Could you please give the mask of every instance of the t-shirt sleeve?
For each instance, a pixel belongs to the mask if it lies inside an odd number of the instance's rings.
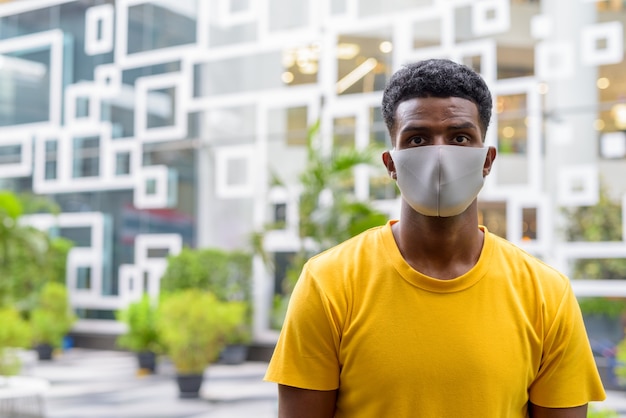
[[[301,275],[292,293],[283,327],[265,376],[265,380],[285,385],[314,390],[333,390],[339,388],[339,375],[340,367],[338,359],[338,353],[340,338],[340,324],[336,311],[314,278],[305,266]]]
[[[572,290],[568,283],[553,321],[548,323],[544,335],[544,342],[542,358],[538,373],[535,380],[531,386],[529,396],[532,403],[542,407],[562,408],[579,406],[594,401],[602,401],[606,397],[591,349],[578,303]]]

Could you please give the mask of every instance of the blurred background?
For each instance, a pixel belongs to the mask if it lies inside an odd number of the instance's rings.
[[[499,149],[495,167],[479,197],[481,224],[570,275],[584,312],[589,334],[607,382],[619,386],[613,375],[626,317],[626,122],[626,65],[624,58],[626,2],[611,0],[142,0],[32,0],[0,3],[0,255],[0,307],[12,307],[34,327],[45,296],[65,290],[68,306],[56,309],[70,314],[56,338],[55,346],[141,349],[118,340],[134,327],[129,310],[166,292],[201,289],[234,307],[226,340],[247,345],[249,359],[267,359],[276,340],[289,294],[304,258],[398,214],[400,195],[381,164],[379,154],[391,146],[380,112],[381,92],[389,76],[405,62],[434,57],[450,58],[480,71],[494,93],[494,117],[485,141]],[[62,289],[45,289],[48,283],[58,283]]]

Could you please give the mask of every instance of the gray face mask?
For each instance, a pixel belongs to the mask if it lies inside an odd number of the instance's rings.
[[[487,147],[480,148],[464,146],[446,145],[437,145],[433,146],[423,146],[399,150],[389,151],[396,169],[397,183],[405,201],[417,212],[426,216],[449,217],[458,215],[465,211],[477,196],[484,183],[483,168],[488,151]]]

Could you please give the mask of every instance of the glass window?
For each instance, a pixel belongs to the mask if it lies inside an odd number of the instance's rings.
[[[4,164],[11,164],[20,163],[21,161],[22,145],[0,145],[0,166]]]
[[[75,178],[90,177],[99,176],[99,154],[100,148],[99,146],[100,138],[96,136],[90,137],[76,137],[73,141],[73,168],[72,175]]]
[[[340,14],[345,14],[347,11],[347,0],[331,0],[331,14],[335,15]]]
[[[197,13],[195,0],[175,0],[177,1],[146,3],[140,4],[129,7],[128,12],[128,39],[127,52],[131,54],[192,43],[196,41],[196,17]],[[175,30],[164,30],[167,28],[175,28]],[[164,27],[164,22],[168,23]]]
[[[86,290],[91,289],[91,267],[78,267],[76,274],[76,289],[84,289]]]
[[[173,61],[165,63],[136,67],[122,71],[122,83],[127,86],[133,86],[139,77],[144,77],[154,75],[165,74],[175,72],[179,72],[181,68],[180,61]]]
[[[431,47],[441,45],[441,21],[438,17],[437,19],[421,20],[413,24],[413,48],[415,49]]]
[[[33,51],[0,55],[0,126],[34,123],[48,121],[50,112],[50,76],[49,72],[50,58],[50,47],[44,47]]]
[[[387,0],[383,2],[379,0],[358,0],[358,8],[360,17],[374,16],[408,10],[423,6],[433,5],[436,0]]]
[[[370,107],[370,143],[372,143],[380,146],[386,148],[393,146],[390,142],[386,125],[383,119],[381,107],[380,106]]]
[[[296,28],[308,25],[309,7],[309,0],[302,0],[298,1],[288,0],[269,0],[269,10],[268,14],[269,20],[269,27],[270,31],[279,31]]]
[[[146,106],[147,108],[147,127],[148,129],[172,126],[175,124],[176,107],[176,90],[175,86],[170,88],[150,90],[148,94]]]
[[[348,117],[342,117],[334,118],[333,125],[333,135],[334,145],[336,146],[355,147],[356,119],[353,115]]]
[[[497,55],[498,59],[497,68],[497,78],[501,79],[530,76],[534,75],[534,49],[531,47],[523,47],[507,45],[506,47],[502,46],[497,46]]]
[[[207,111],[202,121],[203,125],[202,133],[204,137],[209,142],[222,144],[226,142],[240,143],[243,142],[252,142],[255,138],[257,126],[256,106],[238,106],[234,107],[215,108]]]
[[[131,156],[129,152],[119,152],[121,153],[116,153],[115,158],[115,175],[126,175],[130,174]]]
[[[491,232],[501,237],[506,238],[507,229],[506,210],[506,202],[489,202],[479,201],[478,205],[479,209],[479,224],[484,226]]]
[[[48,180],[57,179],[57,152],[58,142],[55,140],[46,140],[45,143],[45,163],[44,178]]]
[[[308,124],[308,106],[298,106],[295,107],[271,109],[268,113],[268,121],[270,137],[272,141],[281,141],[285,143],[289,146],[304,146],[307,144]]]
[[[284,84],[291,86],[314,83],[318,80],[319,62],[321,48],[319,43],[314,43],[285,49],[282,54],[282,61],[283,71],[281,75],[281,79]]]
[[[69,239],[73,241],[76,247],[90,247],[92,240],[92,234],[91,227],[63,227],[59,229],[59,235],[65,238]]]
[[[514,95],[501,95],[497,97],[496,104],[496,110],[498,125],[498,152],[502,154],[514,153],[519,154],[526,154],[526,149],[527,129],[526,125],[527,121],[527,106],[525,94],[516,94]]]
[[[532,207],[522,208],[522,239],[525,241],[531,241],[537,239],[537,208]]]
[[[282,75],[284,70],[281,64],[281,53],[277,51],[236,57],[218,61],[213,61],[209,63],[197,64],[194,69],[195,87],[194,93],[195,97],[203,97],[226,94],[230,94],[280,88],[284,86]]]
[[[244,23],[226,26],[217,24],[211,24],[209,28],[209,43],[210,47],[218,47],[231,45],[241,43],[251,42],[257,40],[257,28],[258,26],[256,22],[251,22],[247,23]]]
[[[108,100],[103,100],[102,105],[102,120],[111,122],[113,139],[120,138],[128,138],[134,136],[134,101],[131,96],[122,95]]]
[[[381,29],[375,33],[344,35],[339,36],[337,46],[337,94],[365,93],[383,90],[388,76],[391,70],[391,56],[392,46],[389,31]]]

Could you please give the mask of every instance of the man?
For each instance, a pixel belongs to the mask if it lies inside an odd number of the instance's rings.
[[[589,345],[579,308],[566,277],[478,225],[476,197],[496,158],[496,148],[483,145],[491,115],[492,99],[484,80],[469,68],[446,60],[429,60],[405,66],[392,76],[383,94],[383,113],[394,149],[383,153],[383,162],[402,193],[401,219],[368,231],[312,258],[305,266],[294,291],[281,335],[265,379],[279,383],[279,418],[409,418],[506,418],[584,418],[588,402],[602,400],[605,396]]]

